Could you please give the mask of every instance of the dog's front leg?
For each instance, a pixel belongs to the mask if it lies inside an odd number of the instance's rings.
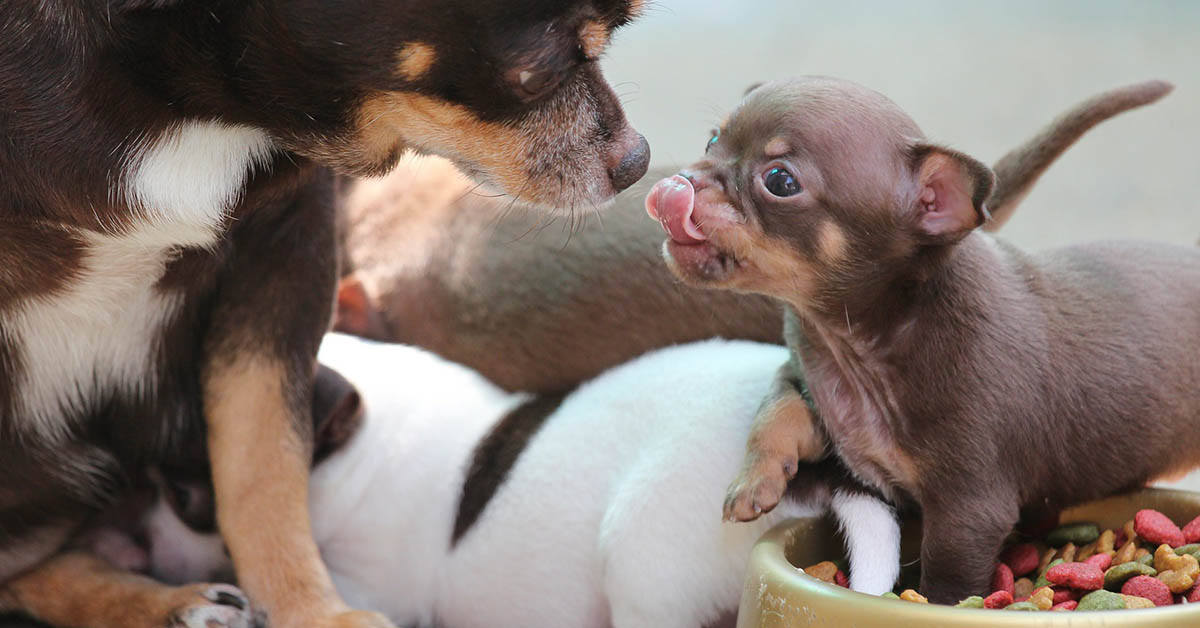
[[[61,628],[255,628],[263,625],[262,617],[256,614],[243,594],[233,586],[217,584],[195,584],[179,587],[166,586],[148,578],[115,568],[99,558],[84,553],[72,552],[57,556],[4,584],[0,591],[0,612],[16,611]]]
[[[724,518],[731,521],[750,521],[773,509],[783,497],[789,481],[796,475],[800,461],[812,462],[820,459],[826,449],[825,439],[817,424],[801,391],[804,385],[799,375],[799,367],[792,359],[778,370],[771,389],[755,416],[742,469],[728,490],[724,506]]]
[[[202,386],[219,526],[234,563],[239,583],[257,604],[265,607],[275,628],[371,628],[392,626],[381,615],[350,610],[336,592],[312,537],[308,509],[308,479],[311,462],[311,399],[316,352],[331,317],[336,277],[332,200],[319,181],[293,202],[273,208],[258,209],[235,224],[227,272],[220,278],[206,336]]]

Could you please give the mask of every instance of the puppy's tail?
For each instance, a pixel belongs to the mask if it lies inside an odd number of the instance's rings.
[[[1031,139],[1002,157],[993,167],[998,182],[987,204],[993,218],[983,228],[989,231],[998,230],[1012,215],[1017,207],[1048,167],[1068,148],[1090,129],[1101,122],[1125,111],[1155,102],[1173,90],[1173,84],[1160,80],[1153,80],[1117,88],[1089,98],[1061,115]]]

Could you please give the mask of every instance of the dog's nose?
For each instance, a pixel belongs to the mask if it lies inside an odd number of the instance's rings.
[[[644,176],[648,168],[650,157],[650,150],[647,140],[641,134],[637,134],[633,148],[623,156],[615,167],[610,168],[609,173],[612,187],[615,191],[619,192],[628,188]]]

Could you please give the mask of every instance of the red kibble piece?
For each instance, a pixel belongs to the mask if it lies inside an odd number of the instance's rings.
[[[1073,589],[1089,591],[1102,588],[1104,583],[1104,572],[1095,565],[1086,563],[1061,563],[1046,572],[1046,578],[1051,584],[1067,586]]]
[[[834,581],[837,586],[840,586],[845,588],[849,588],[849,582],[848,578],[844,572],[840,569],[835,572],[834,577]]]
[[[1137,512],[1134,519],[1134,529],[1137,535],[1151,544],[1156,545],[1167,544],[1174,548],[1186,544],[1184,535],[1181,529],[1163,513],[1150,509],[1144,509]]]
[[[1114,534],[1114,548],[1119,548],[1123,546],[1128,540],[1124,531],[1125,530],[1117,530]]]
[[[1199,578],[1196,584],[1188,593],[1187,591],[1185,598],[1188,603],[1200,603],[1200,580]]]
[[[1006,591],[1010,593],[1014,593],[1014,575],[1009,566],[1003,563],[999,563],[996,567],[991,584],[991,591]]]
[[[1095,554],[1083,562],[1094,565],[1102,571],[1106,570],[1111,566],[1112,560],[1112,556],[1105,554]]]
[[[1014,603],[1012,592],[1004,591],[996,591],[984,599],[984,608],[991,609],[1003,608]]]
[[[1015,546],[1004,552],[1001,558],[1001,562],[1007,565],[1015,577],[1023,576],[1037,569],[1040,561],[1040,553],[1035,545],[1031,543],[1026,543]]]
[[[1078,607],[1078,602],[1074,600],[1070,600],[1053,605],[1050,610],[1053,611],[1073,611]]]
[[[1122,594],[1146,598],[1150,600],[1157,606],[1165,606],[1174,604],[1174,598],[1168,586],[1156,578],[1144,575],[1139,575],[1125,582],[1121,589]]]
[[[1080,596],[1079,593],[1067,587],[1056,586],[1051,588],[1053,591],[1052,604],[1057,605],[1069,600],[1078,600]]]
[[[1184,536],[1185,543],[1188,544],[1200,542],[1200,516],[1198,516],[1182,528]]]

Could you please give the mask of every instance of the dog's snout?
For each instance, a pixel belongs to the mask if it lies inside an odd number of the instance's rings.
[[[645,137],[640,134],[636,134],[636,138],[631,149],[622,156],[616,165],[609,169],[611,184],[614,190],[618,192],[628,188],[644,176],[647,171],[650,159],[650,147]]]

